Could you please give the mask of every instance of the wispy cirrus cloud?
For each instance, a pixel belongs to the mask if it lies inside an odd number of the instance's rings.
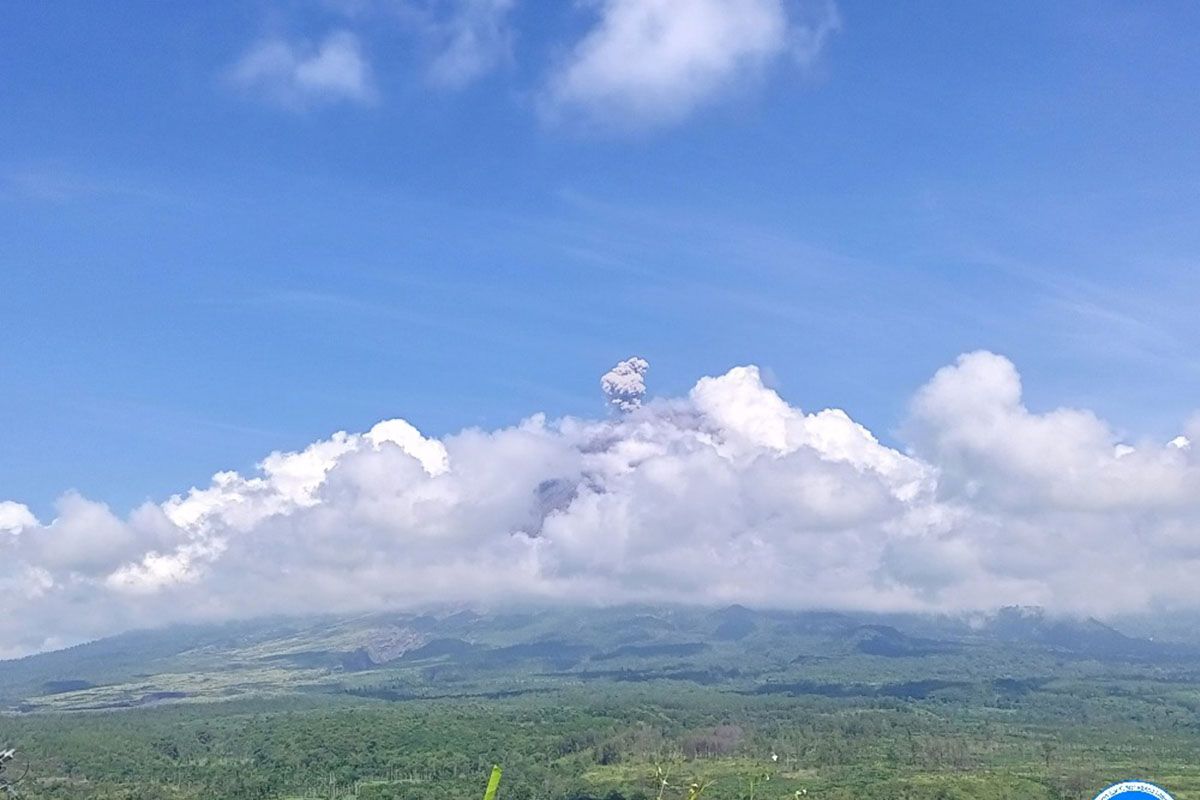
[[[433,47],[434,55],[428,66],[428,76],[434,84],[450,88],[457,88],[468,84],[512,59],[513,34],[508,18],[515,5],[515,0],[457,0],[447,13],[430,19],[426,26],[426,35]]]
[[[515,35],[510,19],[518,0],[335,0],[327,4],[329,9],[360,30],[386,30],[390,28],[404,33],[428,82],[435,88],[460,89],[512,61]]]
[[[301,110],[318,105],[341,102],[370,104],[376,97],[371,68],[364,54],[359,38],[348,30],[333,31],[319,42],[286,40],[278,37],[269,37],[254,44],[238,61],[228,73],[228,78],[233,85],[248,94],[288,109]]]

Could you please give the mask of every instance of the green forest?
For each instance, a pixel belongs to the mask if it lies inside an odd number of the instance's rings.
[[[0,718],[0,741],[19,748],[22,798],[481,798],[493,763],[502,765],[501,800],[729,800],[835,798],[921,799],[1090,798],[1111,782],[1132,777],[1153,779],[1182,800],[1200,797],[1200,686],[1190,649],[1138,647],[1139,641],[1097,626],[1066,626],[1041,620],[1022,635],[933,634],[936,623],[902,619],[914,633],[862,619],[790,619],[737,613],[742,623],[672,611],[662,629],[643,631],[654,643],[612,645],[604,631],[633,630],[632,618],[533,617],[524,628],[510,619],[478,617],[465,628],[443,619],[430,627],[433,638],[457,633],[470,649],[438,637],[368,669],[320,668],[325,681],[254,688],[233,696],[158,697],[122,708],[82,708],[80,697],[105,697],[101,674],[118,684],[119,659],[95,645],[96,681],[58,678],[53,694],[23,699]],[[195,638],[197,632],[162,632],[153,663],[165,670],[196,666],[216,653],[253,652],[268,641],[298,642],[296,627],[222,629],[223,642],[170,654],[166,637]],[[5,664],[8,686],[28,686],[37,670],[71,669],[82,675],[89,650]],[[543,637],[572,631],[574,643]],[[148,674],[134,680],[158,686]]]

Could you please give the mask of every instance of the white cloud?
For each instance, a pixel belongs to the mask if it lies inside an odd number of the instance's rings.
[[[430,83],[437,87],[453,89],[461,88],[490,72],[512,61],[515,34],[509,21],[517,0],[327,0],[327,7],[361,29],[397,26],[411,37]]]
[[[437,51],[429,66],[429,76],[435,84],[451,87],[462,87],[512,58],[512,33],[507,19],[515,4],[515,0],[455,0],[448,16],[427,26],[427,31]]]
[[[348,31],[334,31],[316,45],[309,42],[291,42],[278,38],[269,38],[255,44],[230,71],[229,78],[236,87],[284,107],[299,110],[319,104],[341,101],[371,103],[375,96],[370,68],[357,37]]]
[[[839,27],[839,17],[831,2],[804,8],[795,0],[599,0],[586,5],[598,7],[599,17],[594,27],[578,42],[548,84],[543,95],[543,110],[551,117],[581,113],[594,122],[617,129],[660,125],[675,122],[786,56],[803,66],[817,58],[828,35]],[[805,8],[818,13],[806,16],[801,13]]]
[[[963,356],[916,392],[905,434],[908,452],[889,447],[839,409],[805,413],[765,386],[754,366],[700,380],[686,398],[650,400],[611,420],[529,418],[517,427],[430,439],[402,420],[385,421],[364,434],[340,433],[293,453],[271,453],[253,474],[219,473],[211,483],[119,518],[102,505],[68,493],[46,525],[17,503],[0,504],[0,653],[29,651],[142,625],[178,620],[411,606],[441,601],[496,602],[511,599],[737,602],[771,606],[962,611],[1024,603],[1098,614],[1200,605],[1200,466],[1194,450],[1176,442],[1122,441],[1102,420],[1084,410],[1031,411],[1023,403],[1020,377],[1009,360],[983,351]]]
[[[0,501],[0,533],[17,534],[22,528],[31,527],[37,525],[37,519],[25,505],[10,501]]]
[[[941,369],[915,398],[909,434],[918,452],[943,469],[942,491],[960,493],[977,505],[1005,509],[1050,507],[1094,512],[1190,503],[1196,475],[1180,447],[1146,443],[1131,448],[1103,421],[1087,410],[1058,409],[1042,414],[1031,413],[1022,403],[1021,379],[1011,361],[989,352],[961,356],[955,365]]]

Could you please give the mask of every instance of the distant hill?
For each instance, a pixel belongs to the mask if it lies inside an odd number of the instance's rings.
[[[1091,618],[1082,620],[1051,617],[1043,609],[1024,607],[1010,607],[1002,609],[989,619],[985,628],[986,632],[1004,641],[1032,642],[1074,653],[1113,658],[1146,655],[1149,642],[1129,637],[1110,626]],[[1162,649],[1150,646],[1151,650]]]
[[[950,641],[941,641],[910,636],[889,625],[869,624],[856,627],[850,632],[848,639],[857,651],[864,654],[891,657],[911,657],[931,655],[955,650],[955,644]]]
[[[286,694],[375,696],[385,699],[547,692],[592,681],[639,682],[676,681],[753,693],[853,682],[858,692],[882,697],[950,690],[971,674],[1002,692],[1063,673],[1063,664],[1087,660],[1192,663],[1196,648],[1132,637],[1096,620],[1055,617],[1037,609],[1007,608],[985,619],[754,610],[738,605],[720,609],[642,606],[599,609],[516,610],[503,612],[383,613],[344,617],[276,618],[207,626],[182,626],[124,634],[55,652],[0,663],[0,706],[25,712],[117,708],[150,704]]]

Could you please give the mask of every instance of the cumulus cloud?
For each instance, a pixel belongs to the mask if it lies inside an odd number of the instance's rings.
[[[675,122],[734,86],[786,58],[804,67],[818,56],[827,38],[841,24],[833,2],[805,5],[795,0],[600,0],[593,4],[599,11],[595,26],[575,45],[543,91],[543,110],[552,117],[576,113],[614,128],[655,126]]]
[[[516,599],[589,602],[666,601],[886,610],[977,611],[1015,603],[1097,614],[1200,606],[1200,463],[1186,442],[1124,441],[1096,415],[1079,409],[1030,410],[1023,402],[1020,375],[1008,359],[981,351],[962,356],[915,392],[901,450],[883,443],[841,409],[804,412],[767,387],[752,365],[700,380],[685,397],[644,400],[645,361],[630,359],[614,370],[625,413],[601,420],[532,416],[517,426],[491,431],[471,429],[440,439],[429,438],[403,420],[386,420],[363,434],[339,433],[294,452],[271,453],[252,474],[219,472],[210,483],[120,517],[102,504],[68,493],[45,524],[16,502],[0,502],[0,653],[29,652],[141,625],[266,614],[410,607],[444,601],[497,604]]]
[[[639,357],[633,357],[620,362],[601,377],[601,387],[609,403],[622,411],[631,411],[639,408],[646,393],[645,378],[649,368],[649,362]]]
[[[0,501],[0,533],[17,534],[22,528],[36,526],[37,521],[33,514],[25,505],[10,501]]]
[[[321,104],[342,101],[370,103],[375,97],[370,67],[363,53],[358,37],[347,31],[334,31],[318,43],[289,41],[279,38],[269,38],[255,44],[234,66],[229,74],[230,81],[241,90],[283,107],[299,110]]]

